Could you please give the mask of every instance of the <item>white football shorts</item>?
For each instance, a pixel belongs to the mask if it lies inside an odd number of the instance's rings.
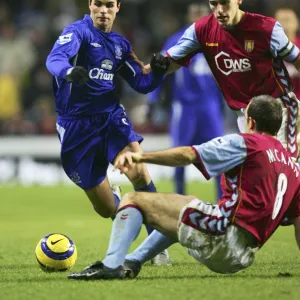
[[[211,206],[211,204],[195,199],[182,209],[179,217],[178,228],[178,239],[181,245],[188,248],[188,252],[191,256],[214,272],[226,274],[227,273],[235,273],[250,266],[254,262],[255,253],[258,249],[256,245],[256,240],[249,232],[235,225],[229,225],[224,235],[214,235],[200,231],[192,227],[185,224],[181,221],[184,214],[188,208],[192,208],[202,213],[207,214],[207,206]],[[220,213],[217,204],[212,213],[216,218]]]

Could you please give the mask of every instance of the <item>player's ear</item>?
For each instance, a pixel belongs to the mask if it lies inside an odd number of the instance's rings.
[[[121,3],[118,3],[117,6],[118,9],[117,12],[118,13],[120,9]]]
[[[238,5],[241,5],[243,1],[244,0],[238,0]]]
[[[249,117],[250,128],[252,131],[256,129],[256,122],[253,118]]]

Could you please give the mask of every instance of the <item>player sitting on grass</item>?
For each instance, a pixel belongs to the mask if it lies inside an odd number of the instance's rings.
[[[127,276],[136,277],[143,263],[176,242],[187,248],[190,255],[213,271],[220,273],[234,273],[248,267],[253,263],[256,250],[261,248],[285,218],[294,222],[297,243],[300,248],[300,181],[299,170],[291,156],[275,137],[281,125],[282,119],[282,110],[281,101],[270,96],[259,96],[252,99],[245,111],[245,134],[233,134],[217,138],[201,145],[190,147],[180,147],[152,153],[136,153],[128,152],[118,157],[114,164],[122,173],[126,172],[136,163],[150,163],[169,166],[177,166],[194,164],[207,179],[224,173],[222,185],[223,197],[217,206],[200,200],[195,196],[188,196],[164,193],[128,193],[122,199],[113,226],[108,252],[104,260],[96,262],[81,272],[70,274],[68,278],[81,280],[104,279],[121,279]],[[126,256],[128,249],[140,231],[143,222],[156,229],[134,253]]]

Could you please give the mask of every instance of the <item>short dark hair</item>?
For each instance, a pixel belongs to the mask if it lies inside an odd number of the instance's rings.
[[[256,130],[262,133],[264,132],[274,136],[277,134],[281,126],[282,120],[282,103],[280,99],[276,99],[270,96],[266,95],[263,95],[252,98],[252,99],[248,107],[247,116],[251,118],[256,121]]]
[[[120,4],[121,2],[121,0],[117,0],[117,4]],[[89,4],[91,4],[92,0],[89,0]]]

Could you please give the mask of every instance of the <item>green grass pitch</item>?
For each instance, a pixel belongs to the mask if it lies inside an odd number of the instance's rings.
[[[71,281],[66,278],[67,273],[45,273],[40,270],[35,261],[34,252],[35,247],[40,238],[49,233],[56,232],[61,232],[71,237],[76,244],[78,251],[78,259],[73,269],[77,272],[93,261],[103,258],[107,248],[111,227],[111,221],[100,218],[94,211],[83,193],[79,188],[62,186],[52,187],[0,187],[0,299],[40,299],[97,299],[101,300],[112,299],[149,299],[176,300],[195,299],[216,300],[226,299],[230,300],[285,299],[299,299],[300,285],[299,251],[294,240],[293,228],[280,228],[267,244],[257,254],[255,264],[248,269],[234,275],[225,275],[215,274],[199,264],[186,254],[186,250],[178,245],[172,246],[169,251],[173,262],[173,266],[167,267],[156,267],[146,264],[137,279],[133,280],[115,281],[77,282]],[[189,183],[189,193],[194,194],[205,201],[213,201],[214,195],[211,183]],[[160,191],[172,192],[172,185],[168,182],[161,182],[156,184]],[[144,229],[139,238],[134,244],[132,249],[139,244],[146,235]],[[131,190],[130,185],[122,187],[124,192]]]

